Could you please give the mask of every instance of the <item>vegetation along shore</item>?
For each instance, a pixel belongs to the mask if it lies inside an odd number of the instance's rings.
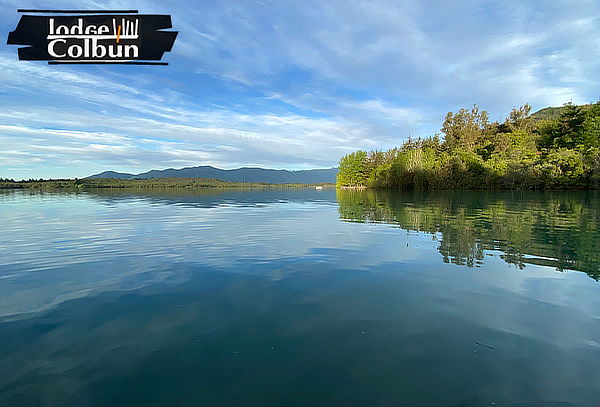
[[[138,179],[89,178],[84,179],[32,180],[15,181],[8,179],[0,179],[0,189],[56,190],[70,189],[75,190],[105,188],[134,189],[151,189],[174,188],[184,189],[207,188],[293,188],[314,187],[318,186],[323,187],[334,187],[334,184],[320,184],[316,185],[302,184],[276,184],[260,183],[238,182],[228,182],[215,179],[197,178],[160,178]]]
[[[356,151],[345,156],[340,160],[337,185],[341,187],[363,187],[389,189],[600,189],[600,102],[593,104],[580,106],[568,104],[560,108],[545,108],[531,115],[531,107],[527,105],[514,109],[504,122],[490,122],[486,111],[476,107],[448,113],[442,126],[443,139],[437,134],[429,138],[410,139],[401,146],[387,151]]]

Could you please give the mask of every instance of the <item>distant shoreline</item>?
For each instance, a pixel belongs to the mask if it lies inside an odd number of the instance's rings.
[[[173,190],[230,189],[304,189],[308,188],[319,189],[336,189],[355,191],[373,190],[378,191],[404,191],[417,190],[428,191],[482,190],[495,191],[524,190],[554,191],[563,190],[567,191],[582,190],[598,190],[598,188],[587,188],[579,186],[567,186],[543,188],[529,188],[521,186],[507,187],[500,187],[482,186],[478,188],[386,188],[361,185],[337,185],[333,183],[313,183],[309,184],[295,183],[264,183],[242,182],[229,182],[216,179],[198,178],[159,178],[137,179],[92,178],[76,179],[45,179],[13,181],[0,178],[0,190],[59,191],[59,190],[80,191],[105,189],[132,190],[160,190],[169,189]]]
[[[70,190],[107,189],[195,189],[218,188],[241,188],[264,189],[309,188],[336,188],[334,183],[295,184],[287,183],[261,183],[239,182],[228,182],[216,179],[196,178],[165,178],[131,179],[96,178],[86,178],[84,179],[73,179],[25,180],[21,181],[5,180],[0,180],[0,190]]]

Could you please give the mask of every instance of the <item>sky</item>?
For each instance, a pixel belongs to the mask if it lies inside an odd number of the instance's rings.
[[[386,149],[400,145],[408,137],[426,137],[438,133],[446,113],[476,104],[489,111],[492,120],[503,120],[512,108],[529,102],[535,110],[567,103],[588,103],[600,100],[600,3],[596,0],[477,0],[440,1],[428,0],[283,0],[125,1],[0,0],[0,177],[19,179],[83,177],[106,170],[136,173],[157,169],[209,165],[229,169],[245,166],[295,170],[335,167],[341,156],[357,149]],[[48,65],[44,62],[18,61],[17,46],[6,44],[6,37],[19,21],[18,8],[45,9],[137,9],[143,14],[170,14],[178,36],[171,53],[164,54],[169,66],[146,66]]]

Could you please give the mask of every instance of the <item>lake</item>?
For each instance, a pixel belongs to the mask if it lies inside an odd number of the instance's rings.
[[[230,190],[60,193],[0,192],[0,406],[599,406],[600,400],[600,195],[596,192],[392,192],[285,189],[277,190]]]

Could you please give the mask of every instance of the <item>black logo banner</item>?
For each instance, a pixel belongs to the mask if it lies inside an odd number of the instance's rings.
[[[99,64],[106,63],[167,65],[167,62],[146,62],[150,61],[160,61],[164,53],[171,50],[178,32],[161,30],[172,28],[171,17],[167,15],[148,15],[116,13],[112,14],[105,11],[80,11],[59,11],[59,13],[78,13],[82,15],[23,15],[14,31],[9,32],[7,44],[22,45],[29,46],[18,49],[19,60],[30,60],[47,61],[51,64],[62,63]],[[28,12],[50,12],[42,11],[28,10]],[[125,11],[129,13],[137,13],[137,11]]]

